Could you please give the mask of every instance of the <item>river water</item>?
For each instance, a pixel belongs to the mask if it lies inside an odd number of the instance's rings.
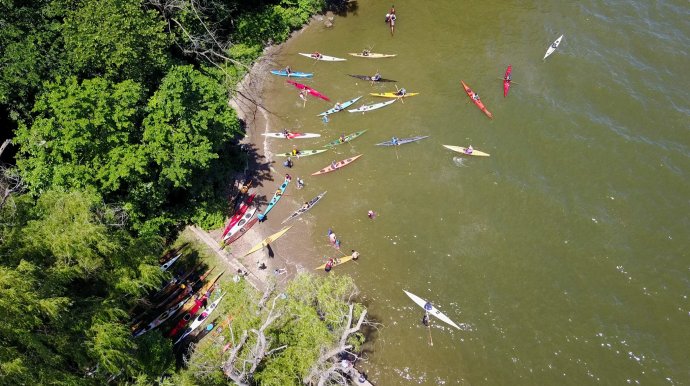
[[[313,224],[313,240],[323,255],[337,253],[327,244],[326,231],[330,226],[342,241],[344,251],[354,247],[362,253],[360,261],[335,268],[331,273],[353,275],[373,316],[382,324],[364,366],[371,380],[381,385],[495,384],[690,384],[690,241],[690,84],[688,52],[690,45],[690,7],[686,1],[512,1],[502,2],[412,1],[395,1],[398,18],[394,37],[383,20],[391,2],[359,1],[355,11],[335,19],[332,30],[317,22],[286,44],[276,61],[276,69],[289,64],[294,71],[314,72],[314,78],[304,82],[333,99],[330,103],[310,97],[304,108],[295,89],[276,76],[266,89],[275,127],[322,134],[322,138],[292,142],[272,140],[271,151],[289,151],[292,144],[313,150],[343,134],[368,129],[365,135],[328,153],[297,160],[291,174],[303,177],[307,186],[295,200],[305,200],[327,189],[328,195],[302,220]],[[362,95],[365,104],[383,101],[367,94],[394,90],[396,85],[421,94],[365,114],[340,112],[324,123],[315,115],[340,102]],[[430,331],[419,322],[424,312],[403,293],[403,288],[429,300],[464,328],[458,331],[433,318]],[[489,120],[469,100],[459,84],[462,79],[477,91],[495,119]],[[359,153],[365,156],[335,173],[312,177],[308,175],[331,163]],[[394,136],[431,135],[427,140],[394,148],[373,146]],[[472,146],[491,154],[490,158],[466,157],[442,148],[442,144]],[[377,72],[398,82],[372,86],[345,74],[372,74]],[[367,47],[375,52],[399,54],[393,59],[362,59],[346,55]],[[315,51],[348,59],[337,63],[315,62],[296,54]],[[510,63],[515,81],[507,98],[503,97],[501,77]],[[561,34],[566,35],[556,53],[542,61],[546,48]],[[370,208],[380,215],[372,221],[365,216]],[[322,263],[321,256],[314,256],[314,267]]]

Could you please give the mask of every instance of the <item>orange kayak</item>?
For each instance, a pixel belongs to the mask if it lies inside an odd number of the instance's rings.
[[[472,90],[461,80],[462,85],[466,92],[468,96],[475,104],[481,110],[490,118],[493,118],[491,112],[489,112],[479,98],[475,99],[473,97],[476,93]]]

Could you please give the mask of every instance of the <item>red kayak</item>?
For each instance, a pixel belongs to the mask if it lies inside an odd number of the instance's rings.
[[[232,243],[238,239],[243,235],[254,225],[258,222],[258,218],[254,217],[249,221],[236,233],[230,238],[225,242],[225,245],[228,245]]]
[[[484,105],[479,98],[477,93],[476,93],[472,90],[461,80],[462,85],[464,88],[467,94],[470,98],[475,104],[481,110],[490,118],[492,118],[492,114],[487,109]]]
[[[510,87],[512,79],[511,80],[512,65],[509,65],[506,70],[503,80],[504,97],[507,97]]]
[[[327,101],[331,100],[326,96],[310,87],[300,83],[294,81],[288,80],[287,81],[287,82],[293,85],[297,88],[301,90],[306,90],[313,96],[323,99]]]
[[[252,193],[241,205],[237,212],[231,217],[230,221],[224,230],[221,238],[225,237],[225,236],[229,231],[232,227],[234,225],[240,220],[252,202],[256,194],[257,193]]]

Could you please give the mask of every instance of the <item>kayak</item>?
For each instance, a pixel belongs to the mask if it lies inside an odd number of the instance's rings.
[[[310,95],[323,99],[327,101],[331,100],[326,96],[317,91],[310,87],[300,83],[289,80],[287,80],[287,82],[293,85],[297,88],[301,90],[306,90],[308,91]]]
[[[490,118],[492,118],[492,114],[489,112],[480,99],[474,99],[473,97],[476,93],[474,92],[461,80],[462,85],[466,92],[468,96],[475,104],[478,108],[482,111]]]
[[[245,220],[241,220],[237,225],[238,225],[242,224],[235,233],[230,237],[226,240],[226,245],[228,245],[232,243],[238,239],[248,231],[253,226],[258,222],[258,219],[259,218],[255,217],[243,224],[242,225],[243,221]]]
[[[313,74],[311,73],[297,72],[292,72],[288,75],[288,73],[284,70],[271,70],[270,72],[275,75],[288,77],[308,78],[313,76]]]
[[[187,324],[196,314],[213,292],[215,290],[215,286],[213,286],[199,298],[194,300],[194,304],[192,308],[186,313],[183,316],[174,326],[173,328],[169,330],[167,336],[172,338],[176,336]]]
[[[448,317],[437,309],[432,305],[423,299],[405,290],[403,290],[407,296],[411,298],[415,303],[424,309],[430,314],[434,316],[444,322],[458,329],[461,328]],[[425,307],[426,303],[431,305],[431,309],[427,310]]]
[[[243,257],[245,257],[265,247],[271,243],[275,241],[286,233],[293,225],[286,227],[275,233],[267,237],[259,243],[250,249]]]
[[[319,175],[331,172],[339,169],[353,162],[362,156],[362,154],[356,156],[345,159],[335,163],[335,167],[332,166],[334,165],[330,165],[314,173],[312,173],[312,176]]]
[[[510,88],[511,82],[512,81],[508,79],[511,75],[512,69],[512,65],[509,65],[506,70],[503,80],[503,83],[504,97],[507,97]]]
[[[348,74],[349,76],[357,78],[362,80],[376,82],[397,82],[396,80],[381,78],[377,80],[373,80],[371,76],[363,75],[356,75]]]
[[[564,35],[561,35],[561,36],[557,38],[547,50],[544,56],[543,60],[544,60],[554,52],[557,48],[561,42],[562,39]]]
[[[254,215],[257,210],[257,207],[252,207],[246,211],[240,220],[229,229],[227,233],[223,236],[223,240],[229,239],[239,231]]]
[[[307,57],[315,60],[324,61],[346,61],[346,59],[344,58],[339,58],[322,54],[320,57],[313,56],[313,54],[305,53],[299,53],[299,55]]]
[[[403,95],[398,95],[397,93],[391,92],[388,92],[384,93],[370,93],[370,95],[378,97],[393,98],[397,98],[410,97],[418,95],[420,93],[407,93]]]
[[[171,267],[182,255],[183,254],[177,254],[176,256],[169,260],[165,263],[159,266],[162,271],[165,271]]]
[[[290,181],[291,180],[286,178],[282,184],[276,192],[275,192],[273,197],[266,208],[263,213],[261,213],[257,216],[259,220],[263,220],[268,213],[277,203],[280,199],[284,193]]]
[[[321,136],[320,134],[310,133],[303,133],[289,132],[286,138],[285,133],[279,132],[271,132],[267,133],[263,133],[262,135],[273,138],[299,139],[316,138]]]
[[[294,212],[284,220],[283,220],[281,224],[283,224],[301,215],[312,208],[315,204],[319,202],[322,197],[326,194],[326,190],[308,202],[306,207],[301,207],[297,210]]]
[[[324,145],[324,147],[332,147],[345,143],[349,142],[360,136],[366,132],[368,130],[362,130],[345,136],[343,142],[339,139],[337,139],[328,143],[328,144]]]
[[[251,204],[256,194],[257,193],[252,193],[240,206],[236,213],[234,213],[225,229],[224,230],[221,237],[224,238],[230,230],[243,216]]]
[[[218,306],[224,295],[222,295],[204,310],[184,332],[174,343],[175,345],[188,336],[192,332],[202,324],[208,317]]]
[[[349,256],[345,256],[341,258],[338,258],[334,259],[335,262],[332,267],[338,266],[347,262],[352,261],[352,257],[350,254]],[[327,264],[324,264],[320,266],[315,268],[315,270],[324,269],[325,269],[326,265]]]
[[[360,99],[363,98],[360,96],[348,101],[344,102],[340,104],[339,108],[334,107],[328,110],[317,115],[318,116],[323,116],[335,113],[341,111],[355,103]]]
[[[369,58],[373,59],[382,58],[391,58],[397,56],[397,54],[388,54],[374,53],[368,52],[367,54],[361,53],[349,53],[349,55],[362,58]]]
[[[319,154],[324,152],[328,150],[325,149],[320,149],[316,150],[299,150],[299,152],[295,157],[299,158],[302,157]],[[286,153],[281,153],[275,155],[277,156],[287,157],[291,157],[294,155],[290,152]]]
[[[398,145],[400,145],[417,141],[430,137],[428,136],[418,136],[414,137],[398,139],[397,144]],[[393,146],[395,145],[392,140],[390,141],[386,141],[381,143],[375,144],[378,146]]]
[[[474,156],[486,156],[486,157],[490,156],[490,154],[474,149],[473,149],[471,153],[467,153],[467,148],[458,146],[447,145],[443,145],[445,148],[461,153],[465,155]]]
[[[387,106],[395,102],[398,99],[394,99],[389,101],[377,103],[369,105],[365,105],[360,107],[356,109],[349,110],[347,111],[353,113],[360,112],[365,112],[382,108],[383,107]]]

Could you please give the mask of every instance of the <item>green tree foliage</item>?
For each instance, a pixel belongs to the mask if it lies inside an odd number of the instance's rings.
[[[82,192],[68,192],[48,190],[35,203],[25,198],[18,200],[21,215],[16,216],[13,225],[2,224],[0,235],[6,243],[0,244],[0,306],[8,323],[0,323],[0,376],[14,384],[71,384],[84,383],[103,384],[110,374],[134,375],[160,365],[139,360],[138,342],[134,342],[126,325],[127,317],[126,309],[132,300],[160,284],[164,276],[157,264],[157,256],[162,250],[159,238],[133,239],[121,230],[109,229],[102,221],[106,212],[96,195]],[[163,352],[170,359],[170,350]],[[161,342],[151,341],[153,347]]]
[[[102,75],[115,81],[130,79],[143,83],[153,83],[159,73],[169,66],[170,60],[168,49],[172,39],[164,32],[165,24],[154,10],[142,9],[142,0],[83,0],[75,9],[69,12],[62,28],[65,47],[66,58],[74,73],[84,77],[90,77]]]

